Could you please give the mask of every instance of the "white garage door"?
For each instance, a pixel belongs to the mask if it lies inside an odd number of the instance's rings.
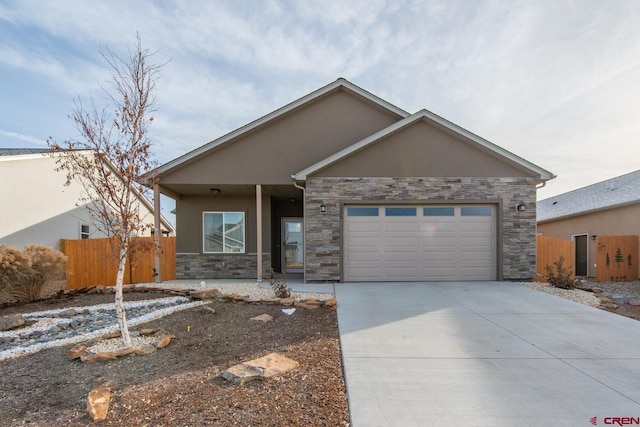
[[[432,205],[423,206],[346,206],[344,214],[345,234],[344,257],[344,281],[383,281],[496,280],[496,214],[494,205],[458,205],[452,206]]]

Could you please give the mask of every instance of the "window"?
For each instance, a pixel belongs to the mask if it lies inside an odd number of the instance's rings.
[[[90,237],[90,226],[86,224],[81,224],[80,229],[80,238],[83,239],[89,239]]]
[[[244,212],[203,212],[203,252],[208,253],[245,253],[245,237]]]
[[[389,217],[390,216],[416,216],[416,208],[414,207],[389,207],[385,209],[385,216]]]
[[[378,208],[376,207],[351,207],[347,208],[347,216],[378,216]]]
[[[452,207],[427,207],[423,208],[423,216],[454,216],[454,208]]]
[[[488,207],[462,207],[461,210],[461,215],[464,216],[492,216],[492,208]]]

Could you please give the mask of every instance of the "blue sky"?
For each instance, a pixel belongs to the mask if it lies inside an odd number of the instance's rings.
[[[171,61],[162,69],[153,130],[157,138],[156,159],[162,164],[335,80],[341,76],[411,113],[425,108],[558,175],[537,193],[539,200],[640,168],[640,1],[478,0],[221,1],[201,0],[177,1],[52,1],[0,1],[0,147],[45,147],[47,136],[62,141],[77,134],[69,118],[75,98],[94,96],[98,103],[106,101],[100,85],[109,82],[110,74],[98,51],[101,44],[124,56],[139,31],[144,47],[157,51],[157,62]]]

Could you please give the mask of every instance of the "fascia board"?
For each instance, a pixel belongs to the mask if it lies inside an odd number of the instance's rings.
[[[370,93],[343,78],[340,78],[335,81],[315,91],[260,118],[221,137],[191,151],[157,168],[154,172],[156,175],[160,175],[207,152],[220,146],[244,134],[247,134],[273,120],[286,114],[339,88],[343,87],[384,108],[402,117],[407,117],[409,113]]]
[[[395,123],[371,136],[366,138],[339,152],[297,173],[293,176],[296,181],[305,181],[309,175],[314,173],[356,152],[370,144],[395,132],[413,123],[418,120],[425,118],[442,126],[469,140],[473,141],[482,147],[503,157],[538,175],[541,181],[545,181],[555,178],[555,175],[492,143],[466,130],[427,110],[423,109],[412,115]]]

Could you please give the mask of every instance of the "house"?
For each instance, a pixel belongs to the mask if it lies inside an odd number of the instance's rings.
[[[56,171],[56,159],[51,157],[48,149],[0,148],[0,206],[0,243],[21,248],[28,244],[41,244],[60,250],[60,239],[82,239],[106,236],[96,228],[86,208],[80,200],[83,189],[80,184],[74,182],[65,187],[66,173]],[[143,196],[139,194],[139,199],[150,223],[153,223],[153,205]],[[173,227],[166,219],[161,218],[163,231],[172,233],[176,232]]]
[[[536,273],[535,212],[536,186],[555,177],[549,172],[428,111],[410,114],[342,78],[238,129],[165,164],[154,171],[157,182],[155,190],[176,200],[177,252],[177,278],[260,278],[271,269],[302,274],[307,282],[344,281],[501,280],[531,279]]]
[[[595,277],[597,268],[596,257],[597,252],[596,241],[597,236],[632,235],[640,235],[640,170],[539,201],[537,207],[538,234],[574,241],[574,258],[573,263],[576,276],[584,276]]]

